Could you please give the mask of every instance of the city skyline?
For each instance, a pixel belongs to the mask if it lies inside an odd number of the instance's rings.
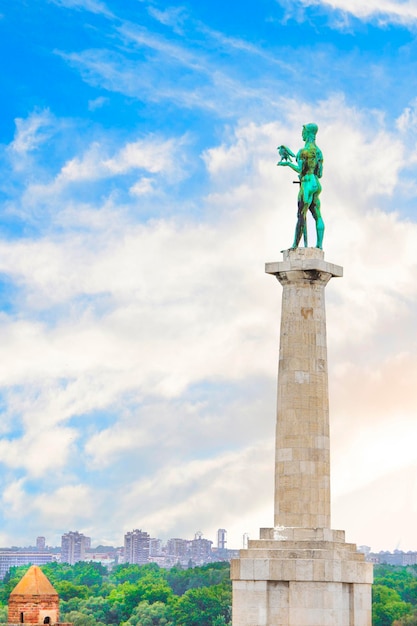
[[[82,538],[85,540],[84,551],[93,549],[91,546],[93,542],[91,537],[85,535],[83,531],[77,530],[68,530],[60,535],[60,543],[73,539],[78,541]],[[35,547],[39,551],[50,548],[57,548],[44,536],[37,536],[34,544],[24,543],[22,547]],[[210,540],[213,545],[215,544],[222,549],[226,549],[227,539],[227,529],[222,528],[218,528],[212,540]],[[143,529],[133,529],[129,530],[121,531],[121,538],[119,544],[109,545],[109,547],[123,547],[123,544],[126,540],[126,536],[139,532],[141,533]],[[200,530],[196,530],[193,534],[194,539],[198,537],[208,539],[207,535]],[[160,539],[157,534],[155,536],[148,533],[144,528],[143,531],[149,539]],[[167,537],[164,541],[170,541],[174,537]],[[6,546],[0,546],[0,549],[9,548]],[[99,544],[105,547],[107,544]],[[186,541],[191,539],[182,538]],[[243,544],[243,536],[242,541]]]
[[[219,528],[212,538],[200,530],[195,531],[191,536],[186,537],[180,532],[177,536],[173,537],[166,536],[162,538],[157,533],[151,534],[145,529],[135,529],[122,531],[119,542],[102,544],[96,542],[91,537],[87,536],[80,530],[72,531],[67,531],[60,535],[60,541],[55,545],[47,541],[44,536],[37,536],[35,543],[25,542],[20,545],[0,546],[0,551],[6,551],[15,549],[20,550],[34,550],[39,553],[51,551],[55,552],[60,549],[65,551],[67,548],[62,545],[73,536],[76,542],[81,537],[85,542],[84,546],[78,555],[83,554],[83,557],[78,560],[88,560],[88,554],[95,551],[98,548],[118,550],[126,551],[126,538],[137,533],[142,534],[147,537],[152,545],[152,542],[158,542],[158,545],[166,547],[172,542],[178,541],[182,542],[189,543],[198,538],[211,543],[214,550],[218,549],[223,550],[236,551],[247,547],[247,543],[248,539],[255,539],[258,537],[249,537],[248,533],[243,534],[239,545],[232,545],[228,547],[228,530],[223,528]],[[375,554],[380,553],[394,553],[398,552],[403,554],[412,553],[417,555],[417,550],[401,550],[396,548],[391,551],[385,548],[378,550],[373,548],[372,545],[359,545],[358,550],[366,554],[371,553]],[[68,564],[74,564],[68,559]],[[152,553],[151,547],[148,553]]]
[[[417,95],[415,89],[417,6],[412,2],[370,0],[363,6],[350,0],[268,0],[240,3],[201,0],[170,4],[157,0],[41,0],[35,3],[0,1],[2,99],[0,121],[0,327],[3,358],[0,367],[1,428],[0,433],[0,545],[15,545],[40,533],[56,543],[62,528],[78,528],[98,544],[113,544],[123,529],[142,528],[161,537],[192,536],[199,527],[212,539],[220,526],[228,529],[228,546],[240,546],[244,532],[253,538],[273,523],[273,466],[281,287],[264,273],[264,262],[281,260],[280,251],[293,243],[297,189],[285,168],[277,168],[277,145],[300,149],[302,124],[318,123],[317,143],[324,155],[322,206],[325,259],[344,267],[344,275],[327,288],[332,484],[332,528],[346,530],[347,541],[384,549],[417,549],[417,461],[414,381],[417,375],[417,220]]]
[[[5,562],[9,553],[23,564],[23,556],[38,556],[40,564],[48,563],[57,557],[59,561],[72,565],[79,561],[90,561],[93,554],[93,560],[100,560],[97,555],[102,554],[104,561],[108,564],[110,553],[116,559],[116,552],[122,563],[137,564],[155,561],[163,567],[170,567],[175,565],[175,561],[161,565],[160,561],[157,557],[164,555],[181,557],[183,564],[187,564],[188,560],[187,552],[191,549],[196,556],[196,550],[192,548],[193,544],[201,542],[204,547],[205,556],[209,552],[213,557],[210,562],[215,561],[218,554],[222,561],[229,553],[229,559],[236,558],[239,551],[242,547],[247,549],[247,533],[242,538],[242,545],[227,548],[227,529],[219,528],[216,534],[216,539],[212,540],[208,538],[200,531],[196,531],[193,538],[177,537],[171,537],[163,540],[155,536],[151,536],[146,530],[136,529],[125,532],[121,544],[111,545],[92,545],[91,537],[87,537],[80,531],[68,531],[61,536],[61,545],[48,545],[43,536],[36,537],[36,547],[31,544],[19,546],[0,546],[0,556],[2,560],[2,576],[5,572]],[[365,554],[368,559],[376,563],[389,563],[399,565],[413,565],[417,563],[417,551],[387,550],[374,551],[371,546],[361,545],[356,548]],[[42,555],[51,557],[42,562]],[[145,548],[144,552],[140,545],[141,541]],[[33,562],[27,559],[27,564]]]
[[[70,564],[79,560],[89,561],[89,554],[96,552],[98,548],[103,549],[105,553],[107,548],[124,554],[123,562],[139,564],[134,553],[137,551],[132,543],[132,538],[145,539],[149,556],[158,555],[158,550],[162,549],[169,552],[169,547],[177,542],[184,544],[191,544],[195,541],[199,540],[211,545],[213,551],[236,552],[243,547],[247,549],[246,543],[249,538],[246,532],[242,538],[242,545],[228,548],[228,531],[223,528],[219,528],[216,533],[216,538],[210,539],[201,531],[196,531],[193,537],[168,537],[163,540],[156,535],[152,536],[144,529],[133,529],[124,533],[120,542],[113,545],[94,545],[92,539],[78,530],[65,532],[61,537],[60,545],[50,545],[44,536],[38,536],[33,544],[29,543],[19,546],[0,546],[0,553],[4,554],[17,548],[16,555],[21,551],[33,554],[54,553],[61,551],[60,558],[61,562],[64,554],[74,553],[75,544],[84,544],[77,546],[76,559],[67,559],[63,561]],[[356,548],[366,555],[373,554],[392,555],[390,556],[413,554],[417,563],[417,551],[410,550],[406,551],[396,549],[391,552],[383,549],[378,552],[367,545],[361,545]],[[74,545],[68,551],[68,544],[72,542]]]

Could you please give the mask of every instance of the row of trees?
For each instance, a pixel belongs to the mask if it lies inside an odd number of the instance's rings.
[[[102,626],[120,624],[124,626],[225,626],[231,622],[231,588],[229,567],[228,563],[217,563],[185,570],[180,567],[165,570],[152,563],[144,566],[132,565],[120,565],[109,571],[102,564],[80,562],[72,566],[65,564],[51,563],[41,567],[57,591],[61,600],[61,621],[73,622],[75,626]],[[417,566],[405,567],[378,565],[375,569],[375,579],[373,589],[373,626],[417,626]],[[7,622],[7,604],[9,595],[28,567],[13,567],[0,584],[0,623]]]
[[[406,567],[385,565],[377,565],[374,569],[373,604],[373,626],[417,626],[417,566]]]
[[[152,563],[144,566],[132,565],[119,565],[109,572],[102,564],[80,562],[72,566],[65,564],[51,563],[41,567],[60,596],[60,621],[73,622],[75,626],[101,626],[119,624],[127,626],[223,626],[231,622],[231,587],[228,563],[216,563],[185,570],[179,567],[165,570]],[[11,569],[0,586],[0,621],[7,621],[6,605],[11,592],[28,568],[18,567]]]

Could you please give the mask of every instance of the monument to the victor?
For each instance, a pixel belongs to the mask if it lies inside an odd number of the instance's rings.
[[[324,227],[320,209],[320,199],[323,156],[315,141],[318,128],[316,124],[305,124],[302,134],[305,144],[296,155],[286,146],[278,147],[281,159],[278,165],[291,167],[299,177],[298,211],[294,242],[290,249],[283,251],[283,262],[266,263],[266,272],[275,276],[283,287],[280,340],[275,465],[275,498],[274,527],[260,529],[260,540],[250,540],[247,549],[240,551],[240,558],[232,561],[233,599],[233,626],[371,626],[371,602],[372,564],[365,562],[364,555],[356,550],[356,546],[345,542],[344,531],[330,529],[330,451],[325,299],[324,288],[332,277],[342,277],[343,271],[341,267],[325,261],[322,247]],[[310,210],[316,224],[316,247],[307,247],[307,214]],[[305,248],[298,248],[302,236]]]

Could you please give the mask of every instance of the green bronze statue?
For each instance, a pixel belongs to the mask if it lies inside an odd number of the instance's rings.
[[[320,201],[321,185],[319,180],[322,176],[323,164],[323,154],[315,142],[318,126],[312,122],[303,126],[302,137],[305,143],[304,147],[300,149],[296,156],[287,146],[279,146],[278,149],[281,159],[276,165],[281,166],[290,166],[298,175],[300,188],[298,196],[298,210],[294,241],[291,248],[297,248],[303,234],[304,246],[308,246],[307,228],[306,224],[307,212],[310,210],[316,223],[316,232],[317,238],[316,247],[322,249],[322,245],[325,226],[321,216],[320,207]],[[295,157],[296,163],[291,160]]]

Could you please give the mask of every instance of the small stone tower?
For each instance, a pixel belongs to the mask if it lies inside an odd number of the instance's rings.
[[[32,565],[16,586],[9,596],[8,613],[8,624],[57,624],[59,621],[59,599],[58,594],[48,579],[38,566]]]

